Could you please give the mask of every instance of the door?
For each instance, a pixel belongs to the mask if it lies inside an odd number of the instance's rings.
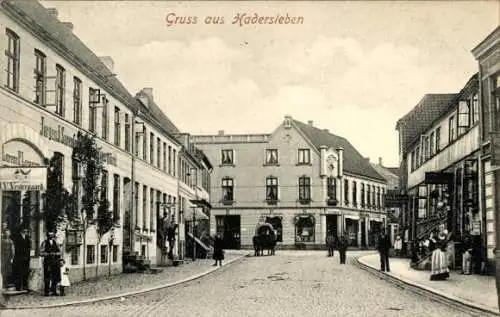
[[[240,249],[241,243],[240,215],[228,215],[224,216],[218,216],[223,222],[223,243],[225,249]]]
[[[366,222],[363,218],[363,220],[361,220],[361,247],[367,247],[366,230]]]
[[[340,232],[338,230],[338,215],[326,215],[326,231],[332,231],[335,235],[339,236],[340,234]]]

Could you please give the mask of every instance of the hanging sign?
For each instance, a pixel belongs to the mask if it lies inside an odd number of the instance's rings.
[[[47,168],[43,167],[0,167],[0,189],[8,191],[43,191],[46,187],[47,172]]]

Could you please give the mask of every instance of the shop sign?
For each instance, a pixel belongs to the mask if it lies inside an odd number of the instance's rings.
[[[67,146],[73,148],[76,143],[76,136],[77,132],[69,133],[66,131],[65,127],[59,124],[51,125],[42,115],[41,120],[41,124],[40,135],[50,140]],[[117,157],[113,153],[107,152],[101,152],[101,158],[105,163],[110,165],[117,166]]]
[[[44,165],[44,160],[42,156],[32,147],[26,143],[20,141],[14,140],[16,141],[9,141],[2,145],[2,155],[1,159],[3,163],[6,163],[10,165],[21,166],[40,166]]]
[[[425,175],[425,184],[450,184],[453,180],[453,175],[452,173],[438,172],[426,172]]]
[[[46,187],[47,172],[47,168],[43,167],[0,167],[0,189],[10,191],[43,191]]]
[[[500,166],[500,132],[490,132],[490,136],[491,144],[490,142],[491,154],[491,165],[494,166]]]

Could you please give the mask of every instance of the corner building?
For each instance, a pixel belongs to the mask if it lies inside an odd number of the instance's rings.
[[[360,247],[374,246],[376,233],[382,228],[386,218],[384,203],[387,181],[373,169],[368,159],[362,157],[356,149],[345,139],[313,126],[312,120],[307,125],[286,115],[284,120],[272,134],[225,135],[221,130],[218,135],[200,135],[192,137],[193,142],[207,155],[214,167],[211,180],[211,233],[222,232],[227,248],[251,248],[256,225],[260,221],[271,223],[277,231],[278,246],[282,248],[315,248],[324,247],[327,230],[331,229],[339,235],[344,231],[348,233],[351,246]]]

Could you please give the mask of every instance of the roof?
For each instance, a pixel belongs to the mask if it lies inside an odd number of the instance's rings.
[[[349,141],[344,138],[293,119],[295,125],[309,140],[313,145],[319,149],[322,146],[330,146],[335,148],[340,147],[344,148],[343,156],[343,165],[344,171],[357,175],[363,176],[379,180],[386,181],[384,177],[377,172],[371,165],[368,160],[363,157],[354,147]]]
[[[172,135],[176,135],[180,133],[180,131],[175,125],[165,114],[157,104],[151,96],[143,91],[141,91],[135,96],[142,95],[148,99],[148,103],[147,107],[144,105],[154,118],[156,118],[163,127],[165,129]]]
[[[388,189],[393,189],[398,187],[399,185],[399,177],[398,175],[393,173],[387,168],[383,166],[378,164],[370,163],[373,168],[382,176],[387,180],[388,184]]]
[[[399,175],[401,170],[400,169],[399,167],[387,167],[385,168],[393,174],[399,177],[401,176]]]
[[[402,149],[404,153],[417,137],[427,130],[430,124],[447,112],[449,104],[453,101],[457,94],[453,93],[454,94],[426,94],[414,108],[407,114],[397,121],[396,128],[402,135]]]
[[[5,0],[1,2],[1,7],[9,13],[12,17],[39,36],[56,50],[63,54],[70,61],[76,64],[79,70],[86,74],[91,79],[111,93],[118,99],[129,107],[135,112],[141,111],[146,118],[152,124],[157,126],[160,130],[165,129],[167,133],[173,124],[166,117],[159,108],[149,113],[141,103],[133,97],[124,86],[93,51],[88,48],[77,36],[73,34],[72,30],[65,25],[36,0],[24,1]]]

